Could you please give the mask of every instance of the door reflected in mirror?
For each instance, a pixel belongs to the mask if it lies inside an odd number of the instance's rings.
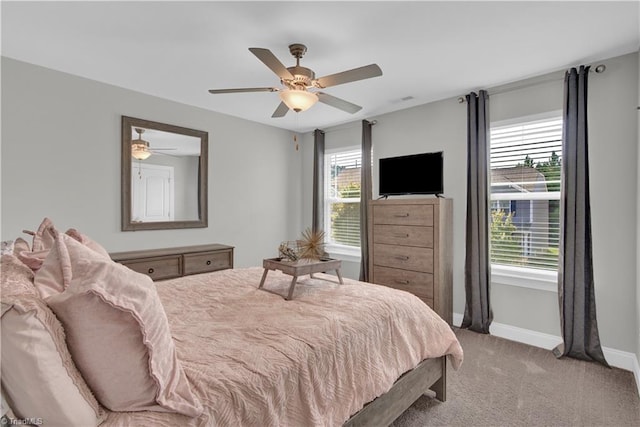
[[[132,230],[207,227],[207,170],[208,136],[206,132],[140,119],[122,116],[122,227],[124,231]]]

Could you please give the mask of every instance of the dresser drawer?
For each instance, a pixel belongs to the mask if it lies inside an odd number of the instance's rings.
[[[383,285],[409,292],[423,299],[433,299],[433,275],[429,273],[425,273],[378,266],[374,266],[373,273],[373,279],[374,283]]]
[[[373,214],[374,224],[416,225],[417,226],[433,226],[433,206],[429,205],[373,205]]]
[[[433,248],[433,227],[410,226],[394,225],[375,225],[373,235],[374,243],[409,246],[426,247]]]
[[[182,258],[179,254],[174,256],[159,257],[151,258],[147,258],[136,260],[123,261],[122,264],[137,272],[148,275],[150,277],[154,280],[159,280],[178,277],[182,276]]]
[[[379,244],[374,243],[373,247],[374,251],[373,260],[374,265],[382,266],[429,273],[433,273],[433,249],[429,248],[408,247],[402,246]]]
[[[187,275],[215,271],[225,269],[232,268],[232,251],[216,251],[214,252],[207,252],[188,254],[184,254],[184,274]]]

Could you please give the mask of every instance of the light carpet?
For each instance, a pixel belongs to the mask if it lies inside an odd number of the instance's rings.
[[[599,364],[567,358],[556,359],[551,351],[488,335],[479,334],[466,330],[454,329],[465,352],[464,363],[458,371],[448,370],[447,401],[443,403],[424,395],[393,423],[392,427],[444,426],[640,426],[640,401],[633,373],[616,368],[610,369]]]

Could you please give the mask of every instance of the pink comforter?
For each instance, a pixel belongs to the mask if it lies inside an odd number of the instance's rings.
[[[387,391],[401,374],[415,367],[421,360],[448,354],[455,370],[462,363],[463,352],[451,328],[419,299],[410,294],[384,287],[346,279],[340,286],[334,276],[318,274],[314,280],[307,276],[300,279],[292,301],[285,301],[282,297],[257,289],[262,273],[261,267],[223,271],[158,282],[158,291],[165,307],[180,360],[194,392],[202,401],[205,411],[200,417],[193,419],[181,415],[153,412],[127,413],[110,413],[102,426],[339,426],[368,402]],[[291,277],[271,271],[264,286],[286,296]]]

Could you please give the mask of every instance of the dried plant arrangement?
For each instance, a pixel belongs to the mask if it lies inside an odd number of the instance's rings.
[[[302,238],[299,242],[299,252],[300,258],[317,260],[326,257],[326,253],[324,249],[325,242],[324,241],[325,235],[324,231],[320,230],[315,231],[309,228],[307,228],[302,234]]]
[[[296,249],[291,247],[290,243],[288,242],[282,242],[278,248],[279,256],[284,259],[291,261],[295,261],[299,259],[299,256]]]

